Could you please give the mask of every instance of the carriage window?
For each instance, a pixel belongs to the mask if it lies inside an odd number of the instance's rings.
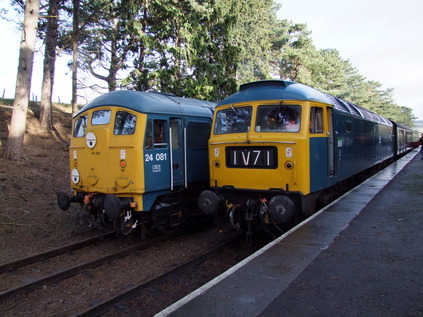
[[[165,133],[166,129],[166,121],[164,120],[156,120],[148,119],[147,123],[145,139],[145,149],[162,148],[166,148],[167,146]]]
[[[210,123],[204,122],[189,122],[187,126],[187,145],[188,149],[206,149],[208,145],[208,138],[209,140],[211,126]]]
[[[350,121],[346,121],[345,124],[345,131],[348,132],[352,132],[352,122]]]
[[[114,127],[114,135],[131,135],[135,133],[136,120],[137,118],[136,116],[128,112],[124,111],[118,111],[116,114],[115,122]]]
[[[297,132],[300,130],[301,116],[301,106],[285,105],[265,105],[258,107],[256,124],[255,131],[258,132]]]
[[[88,120],[87,116],[82,116],[75,121],[74,128],[73,137],[82,137],[85,135],[85,131],[87,126],[87,120]]]
[[[110,122],[111,112],[110,110],[99,110],[94,112],[93,113],[91,123],[93,125],[102,125],[107,124]]]
[[[214,130],[214,134],[220,134],[239,133],[248,132],[250,128],[252,109],[252,107],[232,107],[228,109],[217,111]]]
[[[310,119],[310,133],[323,133],[323,108],[317,107],[313,107],[311,108]]]

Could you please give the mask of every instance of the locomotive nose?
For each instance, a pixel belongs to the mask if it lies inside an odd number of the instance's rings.
[[[217,195],[213,192],[209,190],[205,190],[200,194],[198,202],[199,207],[202,212],[207,215],[212,215],[217,213],[219,206],[219,199]]]

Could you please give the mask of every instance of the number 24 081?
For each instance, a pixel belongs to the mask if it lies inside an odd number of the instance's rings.
[[[167,160],[167,153],[156,153],[155,155],[153,154],[145,154],[145,162],[150,162],[154,161],[154,157],[156,161],[163,161]]]

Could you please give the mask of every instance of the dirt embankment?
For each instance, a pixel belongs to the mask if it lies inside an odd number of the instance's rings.
[[[38,109],[37,105],[32,104],[28,113],[22,161],[18,162],[13,162],[3,158],[4,148],[6,144],[12,111],[10,106],[0,105],[0,251],[0,263],[7,262],[79,239],[78,235],[84,229],[74,224],[74,209],[64,213],[57,206],[55,192],[59,190],[69,190],[69,176],[68,147],[71,130],[71,117],[70,108],[62,105],[55,105],[53,113],[53,120],[54,130],[47,132],[41,130],[37,119]]]

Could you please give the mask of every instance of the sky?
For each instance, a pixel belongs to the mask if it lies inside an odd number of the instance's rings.
[[[394,100],[398,105],[413,108],[413,113],[418,119],[423,120],[423,44],[423,0],[357,0],[353,1],[341,0],[275,0],[282,5],[278,13],[279,19],[287,19],[297,23],[307,23],[315,46],[319,49],[331,48],[339,51],[343,59],[348,60],[366,79],[380,82],[383,89],[394,88]],[[20,34],[13,23],[8,23],[0,18],[0,42],[2,46],[0,50],[0,96],[13,99],[16,82]],[[53,93],[53,101],[70,102],[71,98],[71,72],[66,65],[70,57],[59,59],[56,65],[55,85]],[[42,76],[42,57],[41,43],[37,43],[37,49],[41,50],[35,54],[35,58],[31,96],[31,100],[39,100],[40,96]],[[0,8],[8,7],[9,0],[0,0]],[[85,100],[79,99],[80,104]]]
[[[380,82],[383,89],[394,88],[394,100],[398,105],[413,108],[413,113],[418,119],[423,120],[423,5],[423,0],[353,0],[277,0],[282,6],[278,13],[279,19],[288,19],[295,23],[307,23],[308,29],[312,32],[311,36],[315,45],[318,49],[332,48],[338,50],[344,60],[349,60],[358,71],[369,80]]]

